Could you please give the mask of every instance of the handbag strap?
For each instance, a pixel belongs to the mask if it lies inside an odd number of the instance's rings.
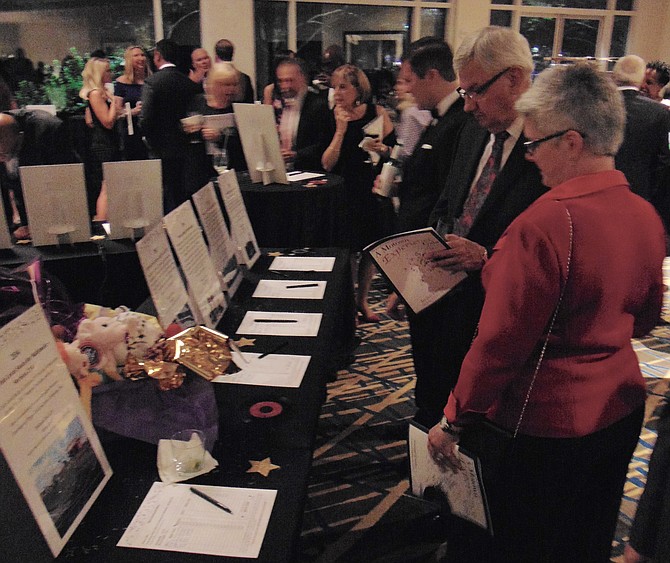
[[[551,334],[562,302],[569,277],[573,246],[573,226],[571,214],[568,209],[564,206],[567,215],[569,226],[569,241],[568,254],[566,264],[566,277],[565,282],[562,286],[558,301],[550,322],[547,333],[542,346],[527,393],[526,394],[519,418],[512,437],[516,438],[522,423],[523,417],[525,413],[530,397],[535,382],[543,360],[548,343]]]

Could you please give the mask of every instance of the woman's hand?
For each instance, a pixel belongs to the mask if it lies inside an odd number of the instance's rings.
[[[486,248],[468,239],[454,235],[449,234],[444,238],[451,248],[426,253],[425,258],[431,262],[433,266],[452,271],[474,271],[481,270],[486,260]]]
[[[334,115],[336,123],[336,133],[344,134],[348,128],[348,124],[351,119],[349,112],[348,112],[340,106],[335,106],[334,111]]]
[[[631,544],[626,544],[624,551],[624,563],[643,563],[649,561],[647,557],[642,555],[629,545]]]
[[[207,141],[218,141],[222,136],[220,131],[216,129],[208,128],[202,128],[201,132],[203,139]]]
[[[456,453],[456,446],[458,442],[458,437],[442,430],[438,424],[429,430],[428,439],[428,449],[432,458],[439,467],[443,470],[457,471],[462,468]]]
[[[138,101],[135,107],[131,109],[131,114],[132,116],[136,116],[140,114],[142,107],[142,102],[140,101]]]

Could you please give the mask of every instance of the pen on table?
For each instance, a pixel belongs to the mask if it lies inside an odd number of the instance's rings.
[[[301,288],[318,287],[319,283],[305,283],[307,284],[288,285],[284,286],[288,289]]]
[[[295,319],[254,319],[254,322],[265,323],[296,323],[299,321]]]
[[[289,275],[283,272],[275,270],[268,270],[268,272],[276,275],[281,277],[288,278],[289,276]]]
[[[233,513],[231,509],[221,503],[198,489],[194,487],[189,487],[190,491],[204,500],[210,503],[224,511],[232,515]]]
[[[287,346],[289,341],[285,341],[280,344],[274,348],[269,351],[264,353],[259,356],[258,355],[258,359],[262,359],[271,354],[273,354],[281,350]]]

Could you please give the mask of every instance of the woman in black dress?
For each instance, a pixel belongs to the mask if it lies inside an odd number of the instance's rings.
[[[333,73],[331,79],[335,104],[328,127],[331,141],[322,156],[322,164],[325,170],[343,176],[346,189],[347,225],[344,226],[345,242],[351,250],[357,252],[370,243],[391,233],[393,213],[392,204],[388,198],[381,198],[371,192],[378,171],[372,163],[369,151],[387,155],[389,146],[395,144],[394,127],[384,107],[368,103],[371,93],[370,83],[364,72],[355,66],[347,64],[339,67]],[[363,254],[358,269],[357,307],[364,322],[380,322],[379,316],[373,313],[367,301],[371,283],[375,270],[370,258]],[[383,123],[381,139],[377,138],[367,142],[365,150],[359,146],[366,136],[363,127],[379,117]]]

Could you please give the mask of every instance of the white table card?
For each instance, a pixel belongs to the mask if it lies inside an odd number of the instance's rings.
[[[196,322],[186,289],[169,244],[168,237],[161,223],[151,230],[140,240],[136,244],[136,248],[146,281],[161,324],[165,328],[174,321],[184,328],[195,326]]]
[[[164,219],[164,223],[180,264],[187,283],[190,298],[194,306],[198,322],[210,328],[215,328],[225,312],[227,305],[222,286],[223,282],[219,277],[211,260],[191,203],[187,201],[168,214]]]
[[[231,299],[237,290],[243,278],[242,272],[238,264],[235,245],[229,233],[213,184],[210,182],[192,196],[194,203],[208,242],[210,256],[218,273],[222,275],[227,287]]]
[[[53,555],[57,556],[113,474],[93,427],[85,412],[72,379],[57,350],[53,335],[40,307],[36,305],[0,329],[0,443],[0,448]],[[21,531],[17,526],[14,532],[20,535]]]
[[[225,506],[227,510],[222,509],[194,493],[191,486],[186,484],[167,484],[155,482],[117,545],[123,547],[150,549],[233,557],[258,558],[277,493],[273,490],[223,487],[199,485],[193,487],[199,492]]]
[[[247,312],[236,332],[240,334],[272,335],[281,336],[308,336],[313,337],[317,336],[319,330],[322,317],[322,313],[302,313],[280,312],[246,311]]]
[[[279,256],[274,258],[268,270],[289,271],[327,272],[331,272],[335,263],[335,257],[299,256]]]
[[[293,280],[275,280],[263,279],[259,281],[252,297],[257,298],[296,299],[303,299],[322,300],[324,297],[327,281]]]
[[[91,236],[83,164],[64,164],[57,165],[20,167],[19,170],[33,246],[66,244],[89,241]]]
[[[237,247],[239,262],[246,265],[250,269],[260,257],[260,251],[244,202],[234,169],[225,172],[218,177],[218,185],[230,222],[231,235]]]
[[[103,163],[103,173],[107,186],[110,239],[133,238],[140,229],[148,230],[160,222],[163,215],[161,160],[145,160],[110,162]]]

